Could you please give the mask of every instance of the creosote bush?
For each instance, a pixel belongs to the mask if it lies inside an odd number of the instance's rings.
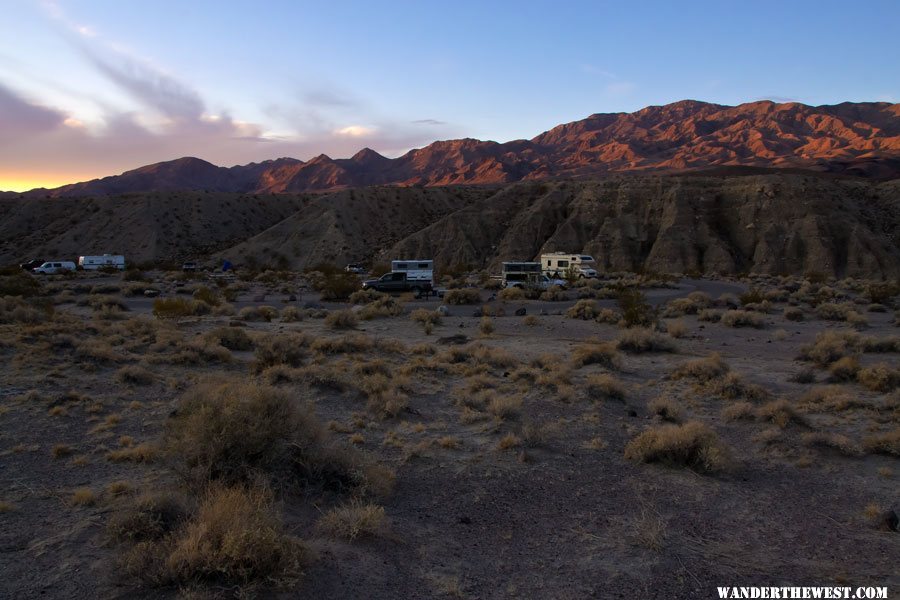
[[[726,469],[730,462],[730,453],[728,449],[713,430],[700,422],[692,421],[681,425],[667,424],[645,430],[627,444],[625,450],[625,458],[636,462],[651,463],[659,463],[671,466],[685,467],[701,473],[722,471]]]
[[[745,310],[729,310],[721,315],[720,322],[727,327],[739,328],[744,327],[759,328],[763,328],[765,324],[763,317],[759,313]]]
[[[467,305],[478,304],[481,300],[480,293],[477,289],[467,288],[462,289],[454,289],[446,291],[444,298],[444,303],[452,305]]]
[[[650,329],[644,328],[634,328],[623,332],[617,340],[616,345],[618,349],[631,353],[660,352],[677,352],[677,347],[673,339]]]
[[[355,329],[358,325],[358,319],[356,314],[350,309],[344,309],[329,312],[324,319],[325,324],[332,329]]]
[[[154,300],[153,307],[153,314],[158,318],[176,318],[209,314],[211,309],[210,305],[204,302],[196,300],[192,300],[176,297],[170,298],[158,298]]]

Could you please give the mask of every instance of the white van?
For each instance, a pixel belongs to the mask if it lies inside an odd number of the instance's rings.
[[[578,254],[573,254],[558,252],[541,254],[541,261],[543,272],[549,276],[558,278],[565,277],[567,271],[571,269],[578,278],[597,278],[598,274],[593,256]]]
[[[85,270],[97,270],[101,268],[114,268],[120,270],[125,270],[125,257],[121,255],[115,255],[105,254],[97,256],[80,256],[78,260],[78,266]]]
[[[76,267],[75,263],[71,261],[49,261],[42,264],[42,265],[33,269],[33,273],[46,274],[54,274],[69,271],[75,271]]]

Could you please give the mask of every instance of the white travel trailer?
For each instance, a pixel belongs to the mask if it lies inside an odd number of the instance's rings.
[[[76,267],[75,263],[71,261],[48,261],[33,269],[33,273],[46,274],[54,274],[69,271],[75,271]]]
[[[549,276],[558,278],[565,277],[567,271],[572,272],[579,278],[595,278],[599,276],[596,270],[596,265],[593,257],[588,255],[570,253],[555,252],[541,255],[541,261],[543,272]]]
[[[114,268],[120,270],[125,270],[125,257],[121,255],[115,255],[105,254],[96,256],[80,256],[78,260],[78,266],[85,270],[97,270],[103,268]]]
[[[393,260],[391,263],[391,273],[405,273],[407,281],[424,281],[433,282],[434,261],[429,259],[411,259],[407,260]]]

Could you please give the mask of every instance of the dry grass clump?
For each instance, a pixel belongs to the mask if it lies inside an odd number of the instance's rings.
[[[281,521],[274,508],[271,494],[264,489],[212,486],[204,495],[195,514],[183,520],[176,520],[174,528],[135,544],[121,559],[125,571],[155,585],[191,585],[199,583],[234,586],[257,582],[261,583],[295,578],[301,576],[301,565],[307,551],[300,540],[286,534]]]
[[[385,297],[389,297],[389,295],[372,289],[358,289],[349,296],[348,300],[351,304],[358,305],[365,305],[379,300]]]
[[[381,533],[385,526],[385,509],[375,504],[356,501],[349,504],[331,509],[321,516],[316,525],[319,530],[335,538],[352,541],[358,538],[375,537]]]
[[[723,312],[719,310],[709,309],[703,309],[698,314],[698,321],[707,322],[711,322],[715,323],[720,321],[722,316]]]
[[[463,289],[454,289],[446,291],[444,298],[444,303],[452,305],[469,305],[481,303],[481,298],[479,290],[470,288],[465,288]]]
[[[382,473],[349,450],[335,446],[328,434],[315,417],[310,406],[302,404],[286,392],[269,386],[241,380],[222,378],[205,381],[196,385],[183,394],[173,417],[167,422],[163,450],[175,462],[177,471],[189,483],[202,486],[211,480],[230,484],[242,484],[256,482],[262,477],[279,484],[294,483],[320,484],[329,489],[361,487],[377,490],[390,482],[390,476]]]
[[[763,317],[756,312],[744,310],[729,310],[721,315],[720,322],[727,327],[739,328],[744,327],[763,328],[765,324]]]
[[[155,461],[159,454],[159,449],[154,445],[145,443],[135,446],[131,445],[126,447],[108,452],[106,458],[111,462],[116,462],[149,463]]]
[[[204,338],[211,342],[233,351],[247,351],[252,349],[254,344],[252,339],[242,327],[218,327],[204,334]]]
[[[344,309],[342,310],[330,311],[326,316],[324,321],[327,326],[332,329],[355,329],[358,325],[358,318],[355,312],[349,309]]]
[[[495,330],[495,326],[493,320],[488,316],[484,316],[480,319],[479,326],[479,331],[482,335],[486,336],[490,336]]]
[[[148,385],[154,382],[155,376],[152,372],[145,368],[138,365],[129,365],[121,368],[116,372],[115,377],[117,381],[128,384],[139,385]]]
[[[437,357],[437,361],[452,364],[468,363],[472,365],[484,365],[495,368],[510,368],[518,365],[518,360],[509,352],[501,348],[496,348],[478,343],[465,346],[453,346]]]
[[[728,449],[713,430],[700,422],[693,421],[680,425],[667,424],[645,430],[627,444],[624,453],[626,460],[647,463],[659,463],[671,466],[685,467],[701,473],[722,471],[726,469],[730,462],[730,453]]]
[[[793,406],[783,399],[769,402],[757,408],[755,413],[758,420],[766,422],[770,422],[782,429],[793,423],[800,425],[807,425],[802,416],[797,413]]]
[[[101,363],[107,363],[122,362],[127,360],[127,357],[112,347],[109,342],[104,339],[95,338],[91,338],[83,341],[78,344],[75,349],[75,356],[81,359],[92,362]]]
[[[616,342],[616,347],[621,350],[631,353],[662,352],[677,352],[677,347],[674,341],[670,338],[648,328],[635,328],[622,332]]]
[[[734,402],[726,406],[722,411],[722,417],[727,421],[731,421],[751,419],[755,416],[755,410],[754,405],[746,401],[741,401],[737,402]]]
[[[862,342],[858,333],[852,332],[825,331],[818,334],[813,344],[800,349],[800,359],[813,362],[820,366],[825,367],[846,356],[858,354]]]
[[[300,367],[309,355],[308,349],[310,342],[309,337],[303,334],[292,332],[281,334],[272,334],[264,336],[257,340],[254,354],[255,360],[252,366],[254,372],[259,373],[268,368],[277,365],[285,365],[291,367]]]
[[[387,294],[381,294],[381,295],[361,308],[358,313],[359,317],[364,320],[370,320],[376,318],[398,316],[403,313],[404,308],[403,304],[394,297]]]
[[[844,435],[836,433],[816,431],[817,432],[806,432],[801,435],[801,439],[804,444],[808,446],[815,446],[834,449],[847,456],[861,456],[863,452],[859,445],[854,442]]]
[[[533,327],[539,324],[539,318],[534,315],[526,315],[523,320],[524,324],[529,327]]]
[[[304,320],[304,313],[297,306],[286,306],[281,310],[280,317],[281,321],[286,323],[291,322],[299,322]]]
[[[430,310],[422,308],[411,311],[410,318],[412,321],[420,324],[426,329],[426,333],[429,333],[433,326],[441,324],[442,314],[436,310]]]
[[[566,300],[567,298],[564,287],[553,285],[549,288],[540,294],[539,299],[542,301],[548,301],[553,302]]]
[[[687,325],[681,320],[667,321],[665,325],[666,332],[670,337],[678,339],[684,337],[687,333]]]
[[[612,342],[589,341],[575,347],[572,351],[572,361],[575,367],[580,367],[593,364],[597,364],[617,370],[621,368],[621,356]]]
[[[317,353],[329,355],[357,353],[370,351],[375,348],[375,341],[369,336],[358,333],[356,334],[350,334],[339,337],[326,337],[314,339],[310,345],[310,348]]]
[[[188,510],[182,498],[173,494],[161,492],[140,495],[127,508],[112,515],[107,524],[107,533],[114,541],[130,541],[134,542],[158,539],[172,531],[188,517]]]
[[[521,397],[504,395],[496,395],[491,398],[486,407],[487,411],[498,419],[503,420],[517,417],[521,411],[523,401]]]
[[[768,399],[770,395],[768,391],[760,385],[747,383],[738,373],[730,372],[723,376],[707,382],[707,387],[713,395],[727,399],[746,399],[756,401],[760,401]]]
[[[818,318],[825,320],[838,321],[847,321],[851,312],[855,313],[855,305],[851,303],[822,303],[817,306],[815,311]]]
[[[803,310],[797,307],[786,307],[783,312],[783,316],[786,320],[795,322],[803,320],[804,316]]]
[[[598,314],[598,306],[596,300],[587,299],[577,300],[575,305],[568,309],[565,314],[566,318],[586,320],[593,320]]]
[[[891,367],[885,363],[879,363],[868,367],[859,369],[856,373],[856,379],[865,388],[875,392],[888,393],[900,387],[900,369]]]
[[[725,375],[730,369],[729,365],[724,361],[719,353],[713,352],[709,356],[699,359],[688,361],[678,366],[671,374],[672,379],[690,378],[695,379],[701,382],[707,382],[711,380]]]
[[[0,297],[0,323],[10,323],[37,324],[47,321],[52,315],[53,309],[52,305],[46,305],[46,308],[38,308],[20,298],[10,296],[8,297]]]
[[[900,426],[891,431],[865,437],[863,441],[863,446],[866,451],[871,453],[882,454],[898,457],[900,457]]]
[[[97,503],[97,494],[90,488],[84,487],[74,489],[69,499],[69,503],[73,506],[91,506]]]
[[[625,388],[621,381],[612,375],[606,374],[595,374],[587,377],[586,381],[585,388],[589,395],[593,399],[608,398],[622,400],[625,398],[626,392]]]
[[[498,291],[498,297],[500,300],[508,302],[513,301],[520,301],[525,299],[526,295],[523,289],[519,287],[508,287]]]
[[[647,407],[649,411],[666,421],[677,422],[681,419],[682,411],[681,407],[673,398],[666,396],[658,396],[649,402]]]
[[[859,359],[855,356],[845,356],[830,364],[828,368],[830,375],[829,382],[846,382],[855,380],[857,374],[860,369]]]
[[[171,319],[209,314],[211,306],[204,302],[196,300],[192,300],[176,297],[171,298],[158,298],[154,300],[153,307],[153,315],[158,318],[163,319]]]
[[[243,321],[254,322],[270,322],[279,315],[277,308],[270,306],[264,305],[262,306],[250,306],[242,308],[237,314],[237,318]]]

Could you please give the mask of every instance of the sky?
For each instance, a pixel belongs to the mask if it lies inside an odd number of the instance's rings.
[[[0,0],[4,34],[0,39],[0,190],[16,191],[82,181],[165,160],[192,155],[225,167],[287,156],[305,160],[323,153],[335,158],[349,157],[365,146],[392,158],[436,140],[465,137],[501,141],[532,137],[557,125],[601,112],[628,112],[689,98],[731,105],[765,99],[820,105],[849,101],[900,101],[900,1],[876,0],[851,6],[836,0],[674,2],[668,1],[374,1],[308,2],[301,0],[242,1]]]

